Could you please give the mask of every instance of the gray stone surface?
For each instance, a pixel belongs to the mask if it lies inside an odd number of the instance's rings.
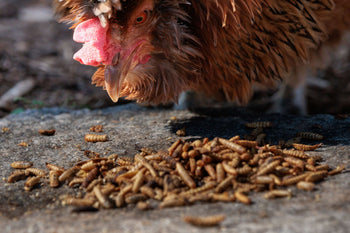
[[[176,130],[186,126],[187,136],[183,139],[193,139],[203,137],[227,137],[249,134],[250,130],[244,127],[245,122],[261,120],[271,120],[275,126],[267,130],[267,142],[274,143],[294,137],[296,132],[305,131],[317,132],[325,136],[324,145],[315,152],[323,156],[326,163],[334,167],[344,163],[348,169],[350,165],[350,118],[339,119],[329,115],[299,116],[277,115],[261,115],[242,109],[217,109],[205,110],[201,114],[181,111],[142,108],[133,104],[97,111],[70,111],[62,109],[54,109],[30,110],[18,115],[11,115],[0,120],[0,129],[4,127],[10,128],[8,132],[0,132],[0,216],[0,232],[47,232],[51,233],[72,232],[280,232],[350,232],[350,176],[348,170],[337,176],[329,177],[318,185],[314,192],[305,192],[292,188],[293,197],[289,199],[265,200],[260,192],[252,195],[253,204],[248,206],[240,203],[208,203],[160,210],[140,211],[131,206],[122,209],[102,210],[95,212],[72,213],[73,207],[60,206],[59,195],[76,192],[64,186],[52,190],[47,184],[28,193],[23,190],[23,181],[7,185],[6,180],[12,170],[10,166],[11,162],[19,160],[32,160],[35,167],[44,168],[47,161],[67,168],[80,160],[86,160],[83,154],[84,150],[90,150],[101,153],[101,157],[115,153],[131,156],[143,147],[151,147],[155,149],[165,149],[177,139]],[[209,215],[221,213],[228,216],[220,226],[206,229],[190,226],[182,221],[182,215]],[[91,125],[103,124],[105,133],[111,138],[108,142],[90,143],[84,141],[84,135],[88,133]],[[38,129],[56,128],[56,135],[47,137],[38,134]],[[21,142],[27,142],[28,147],[17,146]],[[170,117],[177,117],[175,121]]]

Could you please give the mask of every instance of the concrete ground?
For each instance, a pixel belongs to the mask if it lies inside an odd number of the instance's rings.
[[[0,177],[0,232],[43,232],[47,233],[92,232],[276,232],[349,232],[350,226],[350,118],[327,115],[296,116],[275,114],[263,115],[241,109],[206,109],[199,113],[161,109],[143,108],[133,104],[129,104],[97,111],[82,110],[72,111],[56,108],[26,111],[17,115],[10,115],[0,120]],[[251,130],[244,127],[245,122],[268,120],[273,122],[274,126],[266,130],[267,136],[266,142],[276,144],[281,140],[287,140],[295,136],[297,132],[310,131],[322,134],[326,138],[321,142],[325,144],[314,152],[324,157],[324,162],[334,167],[345,163],[346,172],[328,178],[318,184],[315,191],[307,192],[292,188],[293,195],[291,199],[281,199],[267,200],[263,198],[261,193],[253,193],[251,197],[253,201],[253,205],[245,205],[237,202],[231,203],[204,203],[191,206],[171,208],[159,210],[141,211],[132,206],[120,209],[102,210],[95,212],[75,212],[73,207],[61,205],[59,197],[64,194],[78,192],[65,186],[53,189],[46,184],[29,192],[23,190],[24,181],[11,184],[5,182],[13,169],[9,166],[13,161],[24,160],[33,161],[36,168],[45,168],[45,161],[67,168],[80,160],[85,160],[84,150],[98,151],[103,157],[115,153],[122,155],[133,156],[140,148],[149,147],[157,150],[168,148],[178,137],[175,132],[179,129],[186,127],[187,136],[183,138],[187,140],[206,137],[213,138],[217,136],[228,138],[237,135],[243,136],[249,134]],[[226,219],[218,226],[205,229],[191,226],[181,220],[184,215],[205,216],[203,215],[226,214]],[[102,124],[105,132],[110,138],[108,142],[90,143],[84,141],[84,135],[88,133],[90,126]],[[38,129],[49,129],[56,128],[55,136],[43,136],[38,133]],[[28,143],[27,147],[17,145],[22,142]]]

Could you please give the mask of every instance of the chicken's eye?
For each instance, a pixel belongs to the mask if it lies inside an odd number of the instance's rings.
[[[136,16],[135,23],[137,25],[141,24],[145,22],[148,16],[148,11],[143,11],[137,18]]]

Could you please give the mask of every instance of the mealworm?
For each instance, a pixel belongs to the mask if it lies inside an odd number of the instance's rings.
[[[301,181],[297,183],[297,187],[300,189],[310,191],[314,189],[315,185],[313,182],[311,182]]]
[[[33,166],[33,163],[28,161],[16,161],[11,163],[11,167],[17,169],[22,169],[29,168]]]
[[[216,173],[217,181],[218,183],[222,182],[225,178],[225,172],[223,167],[221,163],[218,163],[216,166]]]
[[[303,152],[305,151],[288,150],[284,150],[281,152],[285,155],[294,157],[302,159],[307,159],[310,157]]]
[[[146,167],[153,177],[156,177],[157,175],[157,173],[152,166],[153,165],[150,165],[146,159],[142,156],[140,154],[136,154],[135,157],[135,161],[139,162],[145,167]]]
[[[190,176],[186,170],[181,164],[182,163],[177,162],[176,165],[176,169],[182,179],[186,184],[187,185],[191,188],[195,188],[196,187],[196,183],[194,181]]]
[[[129,204],[136,203],[140,201],[144,201],[147,200],[147,196],[146,196],[143,194],[132,194],[129,196],[125,197],[125,202]]]
[[[305,179],[305,181],[310,182],[317,182],[323,179],[327,176],[328,176],[328,172],[326,170],[322,170],[322,171],[313,172],[308,175]]]
[[[135,178],[132,189],[132,192],[137,193],[139,190],[145,179],[144,177],[144,173],[145,169],[143,169],[139,171],[135,176]]]
[[[260,184],[270,184],[274,182],[274,179],[270,176],[257,176],[254,180],[255,183]]]
[[[186,203],[185,202],[183,198],[173,197],[173,198],[162,201],[159,205],[159,207],[160,209],[170,207],[182,206]]]
[[[142,201],[138,201],[136,207],[140,210],[148,210],[152,208],[149,202]]]
[[[85,178],[81,186],[83,187],[81,188],[86,188],[89,184],[90,183],[97,177],[99,173],[99,169],[96,167],[94,168],[90,171],[89,172]]]
[[[73,167],[69,169],[64,171],[59,177],[59,181],[62,182],[68,179],[69,179],[75,175],[79,170],[79,168],[77,167]]]
[[[32,174],[40,177],[44,177],[47,173],[47,172],[41,169],[35,168],[29,167],[31,168],[26,168],[25,171],[27,175],[28,175]]]
[[[238,144],[222,138],[218,138],[218,141],[223,145],[234,151],[242,154],[242,153],[246,152],[246,148]]]
[[[251,128],[268,128],[273,126],[272,122],[268,121],[259,121],[257,122],[250,122],[245,124],[246,127]]]
[[[226,217],[225,215],[211,215],[213,216],[200,217],[188,216],[184,216],[183,219],[185,222],[196,226],[205,227],[215,226],[221,223]]]
[[[290,164],[292,165],[303,169],[305,164],[305,162],[304,161],[297,158],[291,157],[285,157],[284,160]]]
[[[322,140],[324,137],[321,135],[316,133],[310,132],[300,132],[296,134],[298,135],[296,136],[301,137],[305,139],[316,140]]]
[[[64,170],[64,168],[50,163],[45,163],[46,167],[51,171],[56,171],[63,172]]]
[[[92,143],[99,142],[104,142],[109,140],[108,135],[104,135],[92,134],[86,134],[84,138],[86,142],[94,142]]]
[[[280,161],[278,160],[276,160],[272,162],[271,163],[266,165],[266,166],[260,168],[257,173],[258,176],[267,174],[272,172],[280,163]]]
[[[27,176],[25,172],[23,171],[19,171],[21,172],[15,172],[8,177],[8,181],[6,182],[11,183],[13,183],[18,181],[21,180],[25,179]]]
[[[216,180],[216,172],[214,168],[211,164],[208,164],[204,166],[204,168],[212,179]]]
[[[54,170],[51,170],[49,173],[49,177],[50,187],[51,187],[55,188],[59,186],[59,182],[58,178],[59,176],[59,172]]]
[[[154,198],[155,196],[155,191],[151,188],[147,186],[143,185],[145,186],[140,187],[140,192],[145,195],[151,198]]]
[[[187,196],[191,196],[199,193],[204,192],[211,189],[215,187],[217,183],[214,181],[210,181],[206,183],[203,186],[192,189],[189,190],[181,193],[178,195]]]
[[[232,202],[236,200],[234,199],[236,199],[234,195],[231,195],[227,192],[223,192],[225,193],[216,194],[218,193],[213,193],[211,196],[212,201],[217,201],[228,202]]]
[[[295,149],[303,151],[312,151],[316,149],[322,145],[322,143],[321,143],[314,145],[310,145],[300,144],[294,143],[293,146]]]
[[[242,203],[247,204],[251,204],[251,201],[249,197],[241,192],[237,191],[234,194],[235,198]]]
[[[276,190],[272,190],[267,193],[264,194],[264,198],[269,199],[280,197],[291,197],[292,195],[292,194],[291,190],[287,190],[275,189]]]
[[[303,180],[310,174],[304,173],[303,174],[289,178],[282,181],[281,185],[292,185],[298,183],[298,182]]]
[[[340,165],[342,166],[337,166],[337,168],[329,172],[328,171],[328,175],[332,175],[330,176],[337,174],[341,172],[345,169],[345,165]]]
[[[93,125],[95,126],[91,126],[90,129],[91,132],[102,132],[103,130],[103,125]]]
[[[172,155],[173,153],[180,143],[182,143],[182,141],[183,140],[179,139],[173,143],[168,149],[169,155]]]
[[[47,130],[41,129],[37,131],[39,132],[38,133],[45,136],[51,136],[55,134],[56,130],[54,129]]]
[[[63,205],[71,205],[80,207],[91,206],[94,204],[94,200],[92,199],[83,199],[77,198],[69,197],[65,199],[62,202]]]
[[[228,175],[226,179],[225,179],[217,185],[216,189],[215,190],[216,193],[220,193],[227,189],[231,184],[232,186],[232,181],[234,178],[234,176],[230,175]]]
[[[28,178],[26,182],[25,183],[25,188],[24,186],[25,191],[29,191],[36,185],[40,182],[41,177],[37,176],[33,177]]]
[[[238,140],[234,141],[234,142],[242,146],[250,148],[254,148],[258,146],[258,143],[256,141],[246,140]]]
[[[107,196],[102,193],[99,185],[98,185],[93,188],[93,191],[96,197],[99,202],[104,208],[108,209],[112,207],[112,203],[111,202],[108,198]]]

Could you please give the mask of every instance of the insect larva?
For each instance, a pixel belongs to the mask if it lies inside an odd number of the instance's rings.
[[[191,196],[199,193],[204,192],[211,189],[215,187],[217,183],[214,181],[210,181],[206,183],[203,186],[195,188],[196,189],[191,189],[187,191],[181,193],[178,195],[185,196]]]
[[[37,131],[39,132],[38,133],[45,136],[51,136],[55,134],[56,130],[54,129],[47,130],[41,129]]]
[[[322,171],[313,172],[309,174],[308,175],[305,179],[305,181],[310,182],[317,182],[323,179],[327,176],[328,176],[328,172],[326,170],[322,170]]]
[[[295,149],[303,151],[312,151],[316,149],[322,145],[322,143],[321,143],[314,145],[309,145],[294,143],[293,146]]]
[[[218,141],[223,145],[230,149],[232,149],[232,150],[241,154],[245,152],[246,152],[246,148],[238,144],[222,138],[218,138]]]
[[[59,171],[53,170],[52,169],[49,173],[49,177],[50,187],[51,187],[55,188],[59,186],[59,181],[58,179],[59,175]]]
[[[133,165],[134,161],[132,158],[123,156],[118,158],[117,157],[116,163],[121,166],[128,166]]]
[[[257,176],[254,181],[255,183],[260,184],[270,184],[274,182],[274,179],[270,176]]]
[[[149,187],[144,185],[145,186],[140,187],[140,192],[145,195],[151,198],[154,198],[155,197],[155,193],[153,189]]]
[[[232,185],[232,181],[234,178],[234,176],[232,175],[228,175],[222,182],[218,184],[215,190],[216,193],[220,193],[224,191],[231,185]]]
[[[85,178],[78,177],[75,177],[69,182],[68,186],[71,187],[75,186],[77,183],[79,186],[84,182]]]
[[[8,181],[6,182],[10,183],[13,183],[17,181],[25,179],[27,176],[24,171],[18,171],[20,172],[15,172],[8,177]]]
[[[112,203],[111,202],[108,198],[107,196],[102,193],[99,185],[98,185],[93,188],[93,191],[96,197],[99,202],[104,208],[108,209],[112,207]]]
[[[92,134],[86,134],[84,138],[86,142],[104,142],[109,140],[108,135],[104,135]]]
[[[300,189],[310,191],[314,189],[315,185],[313,182],[311,182],[301,181],[297,183],[297,187]]]
[[[171,197],[173,198],[169,198],[163,201],[159,204],[159,207],[160,209],[165,208],[172,207],[181,206],[185,205],[185,202],[183,198],[175,197]]]
[[[215,180],[216,180],[216,172],[214,168],[211,164],[208,164],[204,166],[204,168],[212,179]]]
[[[143,169],[139,171],[135,176],[135,178],[132,189],[132,192],[137,193],[139,190],[145,179],[144,177],[144,173],[145,169]]]
[[[225,172],[221,163],[218,163],[216,166],[216,173],[217,181],[218,183],[222,182],[225,178]]]
[[[219,194],[213,193],[211,196],[212,201],[216,201],[229,202],[234,202],[236,198],[235,197],[234,195],[231,195],[227,192],[223,192],[225,193],[221,193]]]
[[[266,165],[266,166],[260,168],[257,173],[258,176],[270,173],[280,164],[280,161],[278,160],[276,160],[272,162],[271,163]]]
[[[189,216],[185,216],[183,217],[183,221],[192,225],[198,226],[205,227],[215,226],[221,223],[226,217],[225,215],[211,215],[213,216],[199,217]]]
[[[322,165],[320,165],[315,167],[316,171],[320,171],[324,170],[328,171],[330,169],[328,165],[326,164]]]
[[[141,155],[140,154],[136,154],[135,156],[135,160],[136,162],[140,162],[144,167],[146,167],[153,177],[156,177],[157,176],[157,172],[154,169],[151,164],[149,164],[147,160]]]
[[[37,176],[33,177],[28,178],[26,182],[25,183],[25,188],[24,186],[25,191],[29,191],[36,185],[40,182],[41,177]]]
[[[258,146],[258,143],[256,141],[246,140],[238,140],[234,141],[234,142],[242,146],[250,148],[254,148]]]
[[[291,190],[287,190],[275,189],[270,191],[265,194],[264,193],[264,198],[269,199],[271,199],[279,197],[291,197],[292,195],[292,194]]]
[[[69,197],[65,199],[62,202],[63,205],[70,205],[82,207],[88,206],[92,206],[94,204],[94,200],[93,199],[89,199],[85,198],[83,199],[77,198]]]
[[[236,168],[236,170],[238,175],[249,175],[247,174],[251,173],[252,169],[249,165],[245,164],[247,165],[242,166],[244,167]]]
[[[228,164],[227,161],[225,161],[221,163],[225,172],[235,176],[238,174],[237,170],[233,167]]]
[[[298,183],[298,182],[303,180],[310,174],[306,173],[303,173],[303,174],[289,178],[282,181],[281,185],[292,185]]]
[[[32,167],[25,169],[26,174],[28,175],[32,174],[40,177],[44,177],[45,176],[47,172],[41,169],[35,168],[30,168]]]
[[[27,147],[29,146],[28,143],[24,142],[19,142],[21,143],[17,144],[18,146]]]
[[[136,203],[140,201],[144,201],[147,200],[147,196],[146,196],[143,194],[131,194],[131,195],[126,197],[125,200],[125,202],[129,204]]]
[[[182,137],[186,136],[186,128],[184,127],[176,131],[176,135],[180,137]]]
[[[169,155],[172,155],[177,147],[178,147],[179,144],[183,142],[181,141],[183,140],[179,139],[173,143],[168,149]]]
[[[93,125],[95,126],[91,126],[90,129],[91,132],[102,132],[103,130],[103,125]]]
[[[315,166],[312,165],[307,163],[306,165],[305,163],[305,168],[310,171],[317,171]]]
[[[196,183],[194,181],[190,176],[187,171],[182,165],[181,163],[177,162],[176,165],[176,169],[178,173],[182,179],[186,184],[188,186],[191,188],[195,188],[196,187]]]
[[[345,165],[340,165],[342,166],[337,166],[337,168],[329,172],[328,171],[328,175],[332,175],[330,176],[337,174],[341,172],[345,169]]]
[[[268,121],[259,121],[257,122],[250,122],[245,124],[246,127],[251,128],[268,128],[273,126],[272,122]]]
[[[303,169],[305,164],[305,162],[304,161],[297,158],[291,157],[285,157],[284,160],[290,164],[292,165]]]
[[[266,152],[258,154],[257,153],[258,157],[258,158],[263,159],[265,159],[269,157],[272,157],[274,154],[270,152]]]
[[[303,159],[307,159],[310,157],[304,153],[304,151],[288,150],[283,150],[282,153],[287,156],[290,156]]]
[[[89,184],[90,183],[97,177],[99,173],[99,169],[96,167],[94,168],[90,171],[89,172],[85,178],[81,186],[83,187],[81,188],[86,188]]]
[[[63,172],[64,170],[64,168],[50,163],[45,163],[47,168],[52,171],[56,171]]]
[[[140,210],[148,210],[152,208],[149,202],[142,201],[138,201],[136,207]]]
[[[296,134],[298,135],[296,136],[301,137],[305,139],[316,140],[322,140],[324,137],[321,135],[316,133],[310,132],[300,132]]]
[[[89,171],[95,168],[96,168],[96,164],[91,160],[90,161],[86,163],[81,166],[81,169],[85,171]]]
[[[33,166],[33,163],[28,161],[16,161],[11,163],[11,167],[17,169],[22,169],[29,168]]]
[[[247,204],[251,204],[251,202],[250,198],[246,195],[239,191],[236,191],[234,194],[235,198],[242,203]]]
[[[68,179],[69,179],[75,175],[79,170],[79,168],[75,166],[73,167],[72,167],[64,171],[59,177],[59,181],[62,182]]]

